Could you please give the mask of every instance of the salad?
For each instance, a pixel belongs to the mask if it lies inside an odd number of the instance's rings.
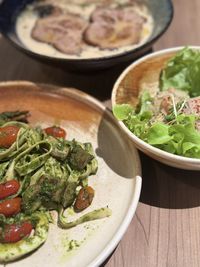
[[[140,93],[138,102],[136,106],[132,106],[128,104],[115,105],[113,108],[113,113],[117,119],[123,121],[130,131],[138,137],[149,144],[170,153],[187,157],[196,158],[200,158],[200,51],[191,49],[187,47],[180,51],[166,63],[164,68],[160,71],[159,85],[154,92],[149,88],[147,88]]]
[[[102,208],[85,214],[73,221],[68,221],[64,215],[64,211],[69,208],[73,208],[76,213],[80,213],[91,205],[95,192],[93,188],[88,185],[88,177],[97,173],[98,164],[91,143],[81,143],[75,140],[70,141],[66,139],[66,132],[63,128],[56,126],[49,127],[44,129],[40,127],[32,127],[26,123],[30,112],[24,111],[17,111],[15,112],[5,112],[0,114],[0,262],[5,263],[19,258],[36,249],[46,241],[48,234],[49,223],[54,223],[51,215],[51,211],[57,211],[58,215],[57,223],[60,228],[68,229],[84,222],[104,218],[111,215],[111,210],[107,207]]]

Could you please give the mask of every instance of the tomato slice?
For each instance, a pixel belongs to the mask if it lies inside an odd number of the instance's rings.
[[[44,130],[48,136],[49,135],[50,135],[57,138],[65,138],[66,136],[66,132],[63,128],[55,126],[50,127],[44,129]]]
[[[19,241],[30,234],[33,228],[32,223],[28,221],[25,221],[19,224],[15,224],[7,225],[5,226],[1,235],[0,242],[3,243],[14,243]]]
[[[0,204],[0,214],[2,214],[7,217],[9,217],[15,215],[20,212],[21,208],[21,198],[17,197],[17,198],[10,199],[2,201]]]
[[[94,194],[95,192],[93,188],[89,186],[87,186],[85,187],[80,189],[79,193],[78,194],[77,198],[75,202],[74,207],[77,212],[81,211],[85,209],[89,206],[90,206],[94,197]]]
[[[20,183],[16,180],[12,179],[14,180],[11,180],[2,184],[0,184],[0,200],[12,195],[16,194],[18,191],[20,187]]]
[[[14,126],[10,126],[0,127],[0,147],[4,148],[8,148],[16,141],[18,132],[20,128],[16,126],[12,125]]]

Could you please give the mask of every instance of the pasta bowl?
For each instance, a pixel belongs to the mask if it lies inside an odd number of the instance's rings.
[[[141,179],[140,175],[141,171],[139,157],[137,151],[132,143],[126,139],[109,111],[98,101],[92,97],[75,89],[69,88],[64,88],[43,84],[37,84],[24,81],[0,82],[0,101],[1,103],[0,112],[20,110],[28,110],[31,116],[28,117],[29,125],[45,128],[54,125],[59,125],[66,130],[68,140],[76,139],[82,142],[91,143],[98,161],[98,170],[96,174],[90,177],[89,184],[94,188],[95,192],[94,200],[89,208],[82,213],[86,213],[107,206],[111,209],[112,213],[110,217],[94,221],[86,222],[70,229],[63,229],[57,226],[56,214],[52,214],[52,220],[49,226],[49,230],[46,242],[36,250],[15,261],[9,263],[9,265],[14,267],[37,266],[52,267],[61,266],[81,267],[85,266],[96,267],[101,265],[113,251],[122,237],[131,221],[136,209],[139,199],[141,187]],[[80,216],[80,213],[73,214],[72,209],[69,214],[71,220]],[[1,248],[5,254],[9,253],[4,246],[4,244],[0,243]],[[1,249],[0,261],[0,265],[4,266],[2,260],[3,254]],[[20,250],[16,247],[15,253],[20,253]],[[129,164],[130,158],[135,164]],[[15,257],[18,255],[9,255]],[[12,248],[16,245],[13,243]]]

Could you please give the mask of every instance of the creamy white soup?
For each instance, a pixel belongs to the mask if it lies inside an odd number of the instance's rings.
[[[153,19],[148,10],[146,6],[144,6],[133,4],[130,8],[145,18],[145,21],[142,27],[141,36],[140,40],[138,44],[130,45],[112,49],[100,49],[99,47],[86,44],[85,43],[84,48],[79,55],[71,55],[63,53],[59,51],[51,45],[46,43],[40,42],[32,38],[31,33],[34,26],[39,17],[38,13],[34,11],[34,3],[25,8],[18,17],[16,23],[16,30],[18,37],[23,44],[29,49],[34,52],[48,56],[62,58],[68,58],[75,59],[79,58],[83,59],[92,58],[98,58],[107,56],[116,55],[123,52],[131,50],[135,48],[144,44],[151,35],[153,30],[154,23]],[[85,5],[85,0],[60,0],[56,2],[56,6],[60,7],[67,12],[80,15],[84,18],[89,21],[91,15],[97,7],[97,3],[104,1],[97,1],[93,0],[89,1]],[[129,1],[110,1],[112,2],[108,7],[114,8],[120,5],[128,3],[130,4]],[[51,0],[47,1],[51,3]]]

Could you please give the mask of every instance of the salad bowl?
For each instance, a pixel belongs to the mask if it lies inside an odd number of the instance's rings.
[[[200,48],[195,46],[189,48],[179,47],[172,48],[159,51],[146,56],[138,60],[125,69],[116,82],[113,88],[112,95],[112,103],[113,111],[115,115],[115,107],[125,104],[131,105],[132,107],[136,107],[139,103],[142,92],[152,92],[160,86],[160,82],[163,78],[162,74],[163,74],[162,70],[166,68],[166,65],[171,66],[178,63],[180,59],[180,53],[186,57],[190,58],[189,54],[192,50],[197,52]],[[150,157],[167,165],[178,168],[192,170],[200,170],[200,158],[197,156],[191,156],[172,153],[168,151],[160,149],[159,145],[156,146],[149,143],[135,134],[126,126],[124,121],[118,118],[118,122],[124,132],[135,145],[140,150]],[[156,133],[161,138],[166,134],[161,129],[157,129]],[[193,138],[192,136],[194,132],[192,133],[189,132],[188,137],[188,142]],[[198,97],[199,93],[196,85],[194,96]],[[157,96],[153,94],[154,104]],[[199,137],[199,133],[195,130],[195,134]],[[172,63],[172,58],[174,58],[178,55],[174,61]],[[187,126],[183,126],[183,130],[187,129]]]

